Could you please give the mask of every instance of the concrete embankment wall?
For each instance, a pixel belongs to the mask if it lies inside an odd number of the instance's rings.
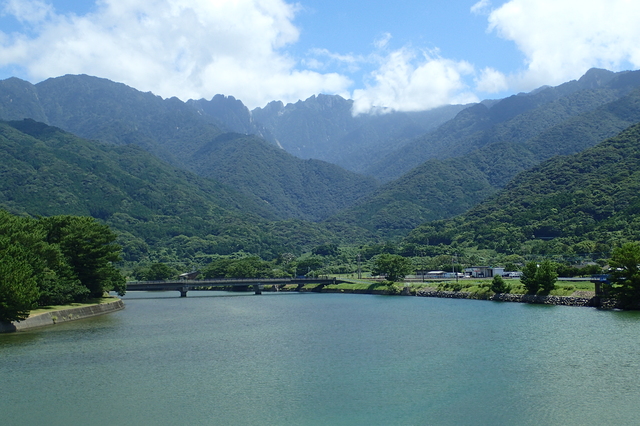
[[[124,302],[118,299],[112,302],[87,306],[54,311],[31,316],[25,320],[19,322],[5,323],[0,323],[0,333],[13,332],[65,322],[92,317],[109,313],[124,309]]]

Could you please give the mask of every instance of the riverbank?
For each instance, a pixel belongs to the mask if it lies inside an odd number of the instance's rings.
[[[0,333],[8,333],[57,324],[58,323],[77,320],[105,314],[124,309],[124,302],[117,298],[109,297],[101,299],[98,303],[92,304],[76,304],[79,306],[61,307],[56,307],[45,309],[34,310],[28,318],[20,322],[0,323]]]
[[[482,295],[466,292],[440,291],[433,289],[424,289],[417,292],[416,296],[427,297],[470,299],[522,303],[586,307],[593,307],[616,308],[615,303],[607,299],[604,300],[594,295],[585,297],[577,296],[558,296],[550,295],[546,296],[526,294],[516,294],[504,293],[488,295],[484,294]]]
[[[300,288],[293,286],[286,286],[277,290],[278,291],[293,291],[329,293],[364,294],[393,295],[461,299],[484,300],[493,301],[551,305],[585,307],[597,307],[607,309],[614,309],[618,307],[615,300],[596,297],[594,292],[588,291],[576,291],[573,295],[567,296],[549,295],[545,296],[539,295],[504,293],[500,294],[467,292],[461,291],[445,291],[432,287],[415,288],[396,284],[393,288],[383,284],[359,285],[342,284],[338,285],[321,286],[311,285]],[[275,289],[265,287],[265,291],[275,291]]]

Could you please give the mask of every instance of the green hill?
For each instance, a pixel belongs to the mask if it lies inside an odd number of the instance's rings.
[[[555,155],[565,155],[579,152],[617,134],[629,126],[640,121],[640,89],[636,88],[629,93],[613,101],[601,104],[604,99],[609,99],[614,91],[624,92],[635,83],[628,72],[609,81],[610,89],[600,91],[610,94],[602,97],[602,93],[586,90],[575,92],[557,102],[553,102],[528,113],[519,115],[510,120],[482,133],[487,140],[485,144],[461,157],[454,157],[442,160],[430,159],[401,177],[382,186],[372,195],[357,205],[338,214],[330,221],[342,221],[357,224],[387,237],[405,234],[423,222],[447,218],[463,213],[503,187],[517,174]],[[569,117],[549,127],[545,118],[551,115]],[[584,109],[588,111],[576,115],[565,111],[578,111]],[[523,135],[536,135],[526,140]],[[485,113],[489,112],[482,106],[478,106]],[[588,106],[602,104],[592,109]],[[623,76],[627,81],[618,82]]]
[[[191,161],[192,167],[198,174],[218,180],[262,200],[280,218],[292,217],[291,212],[307,212],[302,217],[308,220],[317,221],[354,204],[362,197],[372,192],[377,186],[375,180],[344,170],[338,166],[317,160],[301,160],[292,156],[254,136],[231,134],[227,133],[222,135],[201,147],[193,156]]]
[[[184,259],[243,251],[262,254],[269,259],[283,252],[298,252],[328,241],[335,241],[339,238],[325,227],[303,222],[272,222],[275,217],[263,201],[244,194],[228,186],[170,166],[136,146],[104,144],[84,140],[59,129],[30,120],[0,123],[0,207],[14,214],[48,216],[60,214],[89,215],[100,219],[119,233],[127,261],[181,255]],[[341,239],[357,234],[348,230],[342,233]]]
[[[559,253],[572,254],[607,253],[611,247],[626,241],[640,240],[640,124],[636,124],[616,136],[578,154],[553,158],[519,175],[495,196],[456,218],[423,224],[409,234],[407,241],[416,244],[439,244],[488,248],[507,253],[535,253],[540,254]]]
[[[372,178],[345,171],[325,162],[306,162],[263,140],[236,133],[224,133],[219,127],[219,120],[176,98],[163,99],[150,93],[143,93],[125,85],[86,75],[69,75],[62,77],[49,79],[35,85],[16,79],[0,81],[0,119],[32,118],[60,128],[84,138],[120,145],[132,144],[140,147],[172,165],[204,176],[218,178],[250,197],[256,196],[265,201],[256,213],[266,210],[281,219],[297,218],[315,220],[322,219],[353,203],[374,189],[377,185]],[[335,200],[326,200],[337,193],[342,195]],[[241,158],[242,166],[234,166]]]

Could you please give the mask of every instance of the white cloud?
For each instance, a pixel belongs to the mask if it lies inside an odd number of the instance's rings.
[[[309,54],[316,56],[316,58],[306,59],[304,63],[313,64],[315,69],[325,68],[330,65],[338,65],[339,67],[347,69],[351,73],[358,71],[361,64],[366,60],[362,57],[351,54],[340,54],[331,52],[327,49],[315,48],[310,50]],[[325,58],[324,61],[319,58]]]
[[[511,0],[489,14],[489,29],[504,38],[513,41],[526,57],[526,70],[519,74],[511,76],[514,85],[521,90],[534,88],[544,84],[556,84],[579,77],[591,67],[598,67],[614,70],[640,67],[640,26],[637,21],[640,14],[640,2],[635,0],[531,0]]]
[[[3,14],[13,15],[19,22],[33,24],[37,24],[54,15],[54,11],[52,6],[42,1],[35,0],[31,1],[17,0],[9,0],[5,2],[3,9]]]
[[[489,67],[487,67],[481,71],[480,77],[475,78],[476,88],[477,91],[487,93],[498,93],[508,89],[508,82],[506,76],[501,72]]]
[[[374,45],[378,50],[385,49],[388,45],[392,37],[393,36],[389,33],[385,33],[380,37],[374,41]]]
[[[478,101],[477,97],[469,92],[462,78],[473,73],[473,66],[464,61],[455,61],[439,57],[432,52],[423,52],[419,54],[408,48],[403,48],[392,52],[384,57],[380,58],[380,67],[370,75],[374,83],[369,85],[365,89],[355,90],[353,94],[354,103],[353,114],[390,111],[391,110],[416,111],[429,109],[449,103],[465,103]]]
[[[297,7],[282,0],[97,0],[95,12],[82,16],[56,14],[51,6],[41,0],[10,0],[5,3],[4,11],[34,26],[30,33],[35,35],[0,34],[0,66],[19,66],[27,70],[31,80],[39,80],[56,75],[86,73],[126,83],[140,90],[148,90],[165,97],[176,96],[184,99],[214,96],[219,93],[230,94],[240,99],[250,107],[261,106],[272,100],[294,101],[320,92],[345,93],[352,81],[339,74],[296,70],[296,63],[282,49],[298,40],[299,32],[292,22]]]
[[[488,12],[490,10],[491,4],[490,0],[481,0],[474,4],[470,9],[472,13],[477,14],[484,14]]]

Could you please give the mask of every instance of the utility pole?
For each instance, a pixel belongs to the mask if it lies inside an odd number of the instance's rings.
[[[456,271],[457,253],[456,252],[452,258],[453,271],[456,279],[456,284],[458,284],[458,275],[456,272]]]
[[[358,279],[361,279],[361,255],[359,252],[357,256],[358,272]]]

